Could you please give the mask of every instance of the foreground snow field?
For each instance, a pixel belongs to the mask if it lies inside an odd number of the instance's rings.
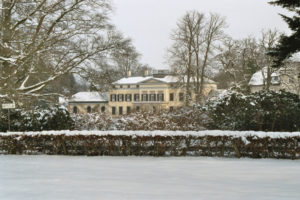
[[[228,199],[232,200],[263,199],[277,200],[300,199],[300,161],[261,159],[231,159],[196,157],[170,157],[166,158],[140,157],[88,157],[80,156],[76,157],[62,156],[20,156],[2,155],[0,159],[0,199],[7,200],[48,200],[52,199],[59,200],[72,199],[76,200],[89,199],[137,199],[141,200],[148,199],[174,199]]]

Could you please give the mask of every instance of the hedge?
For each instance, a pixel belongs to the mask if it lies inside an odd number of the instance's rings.
[[[60,132],[54,134],[40,133],[30,134],[24,133],[0,134],[0,154],[36,154],[59,155],[78,155],[97,156],[101,155],[114,156],[200,156],[227,157],[270,158],[293,159],[300,159],[300,133],[291,134],[287,136],[279,137],[268,136],[268,134],[261,136],[246,134],[242,135],[222,134],[211,134],[203,132],[188,134],[181,134],[177,132],[173,132],[169,135],[164,134],[160,135],[149,132],[151,134],[110,134],[110,132],[92,132],[88,134],[79,131],[71,134]]]

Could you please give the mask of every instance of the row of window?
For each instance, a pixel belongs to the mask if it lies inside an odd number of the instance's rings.
[[[128,85],[123,87],[123,85],[119,85],[119,88],[131,88],[131,85]],[[139,85],[136,85],[135,88],[139,88]],[[114,85],[111,87],[116,88],[118,88]]]
[[[126,107],[126,111],[128,111],[125,113],[130,114],[131,112],[131,107],[127,106],[129,107]],[[112,107],[112,115],[116,115],[116,107]],[[123,113],[123,107],[119,107],[119,115],[122,115]],[[136,110],[137,111],[139,111],[139,107],[137,105]]]
[[[74,106],[73,109],[73,113],[77,114],[78,113],[78,109],[77,106]],[[88,112],[86,113],[91,113],[92,111],[92,110],[91,106],[87,106],[86,111]],[[102,106],[101,108],[101,112],[105,112],[105,106]]]
[[[135,102],[142,101],[164,101],[164,94],[162,93],[158,93],[160,94],[133,94],[133,99]],[[131,102],[132,100],[132,94],[111,94],[110,97],[110,101],[113,102],[117,102],[115,101],[121,102],[125,101],[127,102]],[[175,95],[174,93],[170,93],[169,99],[170,101],[174,101],[175,99]],[[184,93],[179,93],[179,101],[184,101]]]
[[[123,115],[123,108],[121,105],[119,108],[118,106],[119,115]],[[132,107],[128,106],[126,108],[126,114],[130,114],[131,112],[131,108]],[[116,111],[117,107],[112,107],[112,115],[116,115]],[[136,112],[140,111],[140,107],[138,106],[136,106],[135,109],[135,111],[138,111]],[[171,106],[170,109],[170,111],[173,111],[174,109],[175,108]],[[157,110],[155,109],[157,108],[153,107],[153,111]]]

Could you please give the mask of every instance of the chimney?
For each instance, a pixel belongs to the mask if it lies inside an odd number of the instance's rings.
[[[149,70],[147,68],[144,72],[144,76],[149,76]]]
[[[131,77],[131,71],[129,71],[131,70],[127,71],[127,77]]]

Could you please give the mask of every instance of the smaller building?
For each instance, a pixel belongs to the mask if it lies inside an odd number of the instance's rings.
[[[74,94],[68,101],[68,109],[70,113],[80,114],[93,113],[97,112],[99,113],[103,113],[108,111],[108,94],[107,92],[103,93],[99,92],[81,92]]]
[[[280,68],[271,74],[271,84],[269,89],[271,90],[278,91],[283,89],[283,90],[296,94],[300,95],[300,66],[298,65],[292,65],[294,66]],[[253,74],[249,82],[250,89],[252,93],[257,92],[265,88],[266,87],[267,77],[267,68],[263,68],[263,69]]]

